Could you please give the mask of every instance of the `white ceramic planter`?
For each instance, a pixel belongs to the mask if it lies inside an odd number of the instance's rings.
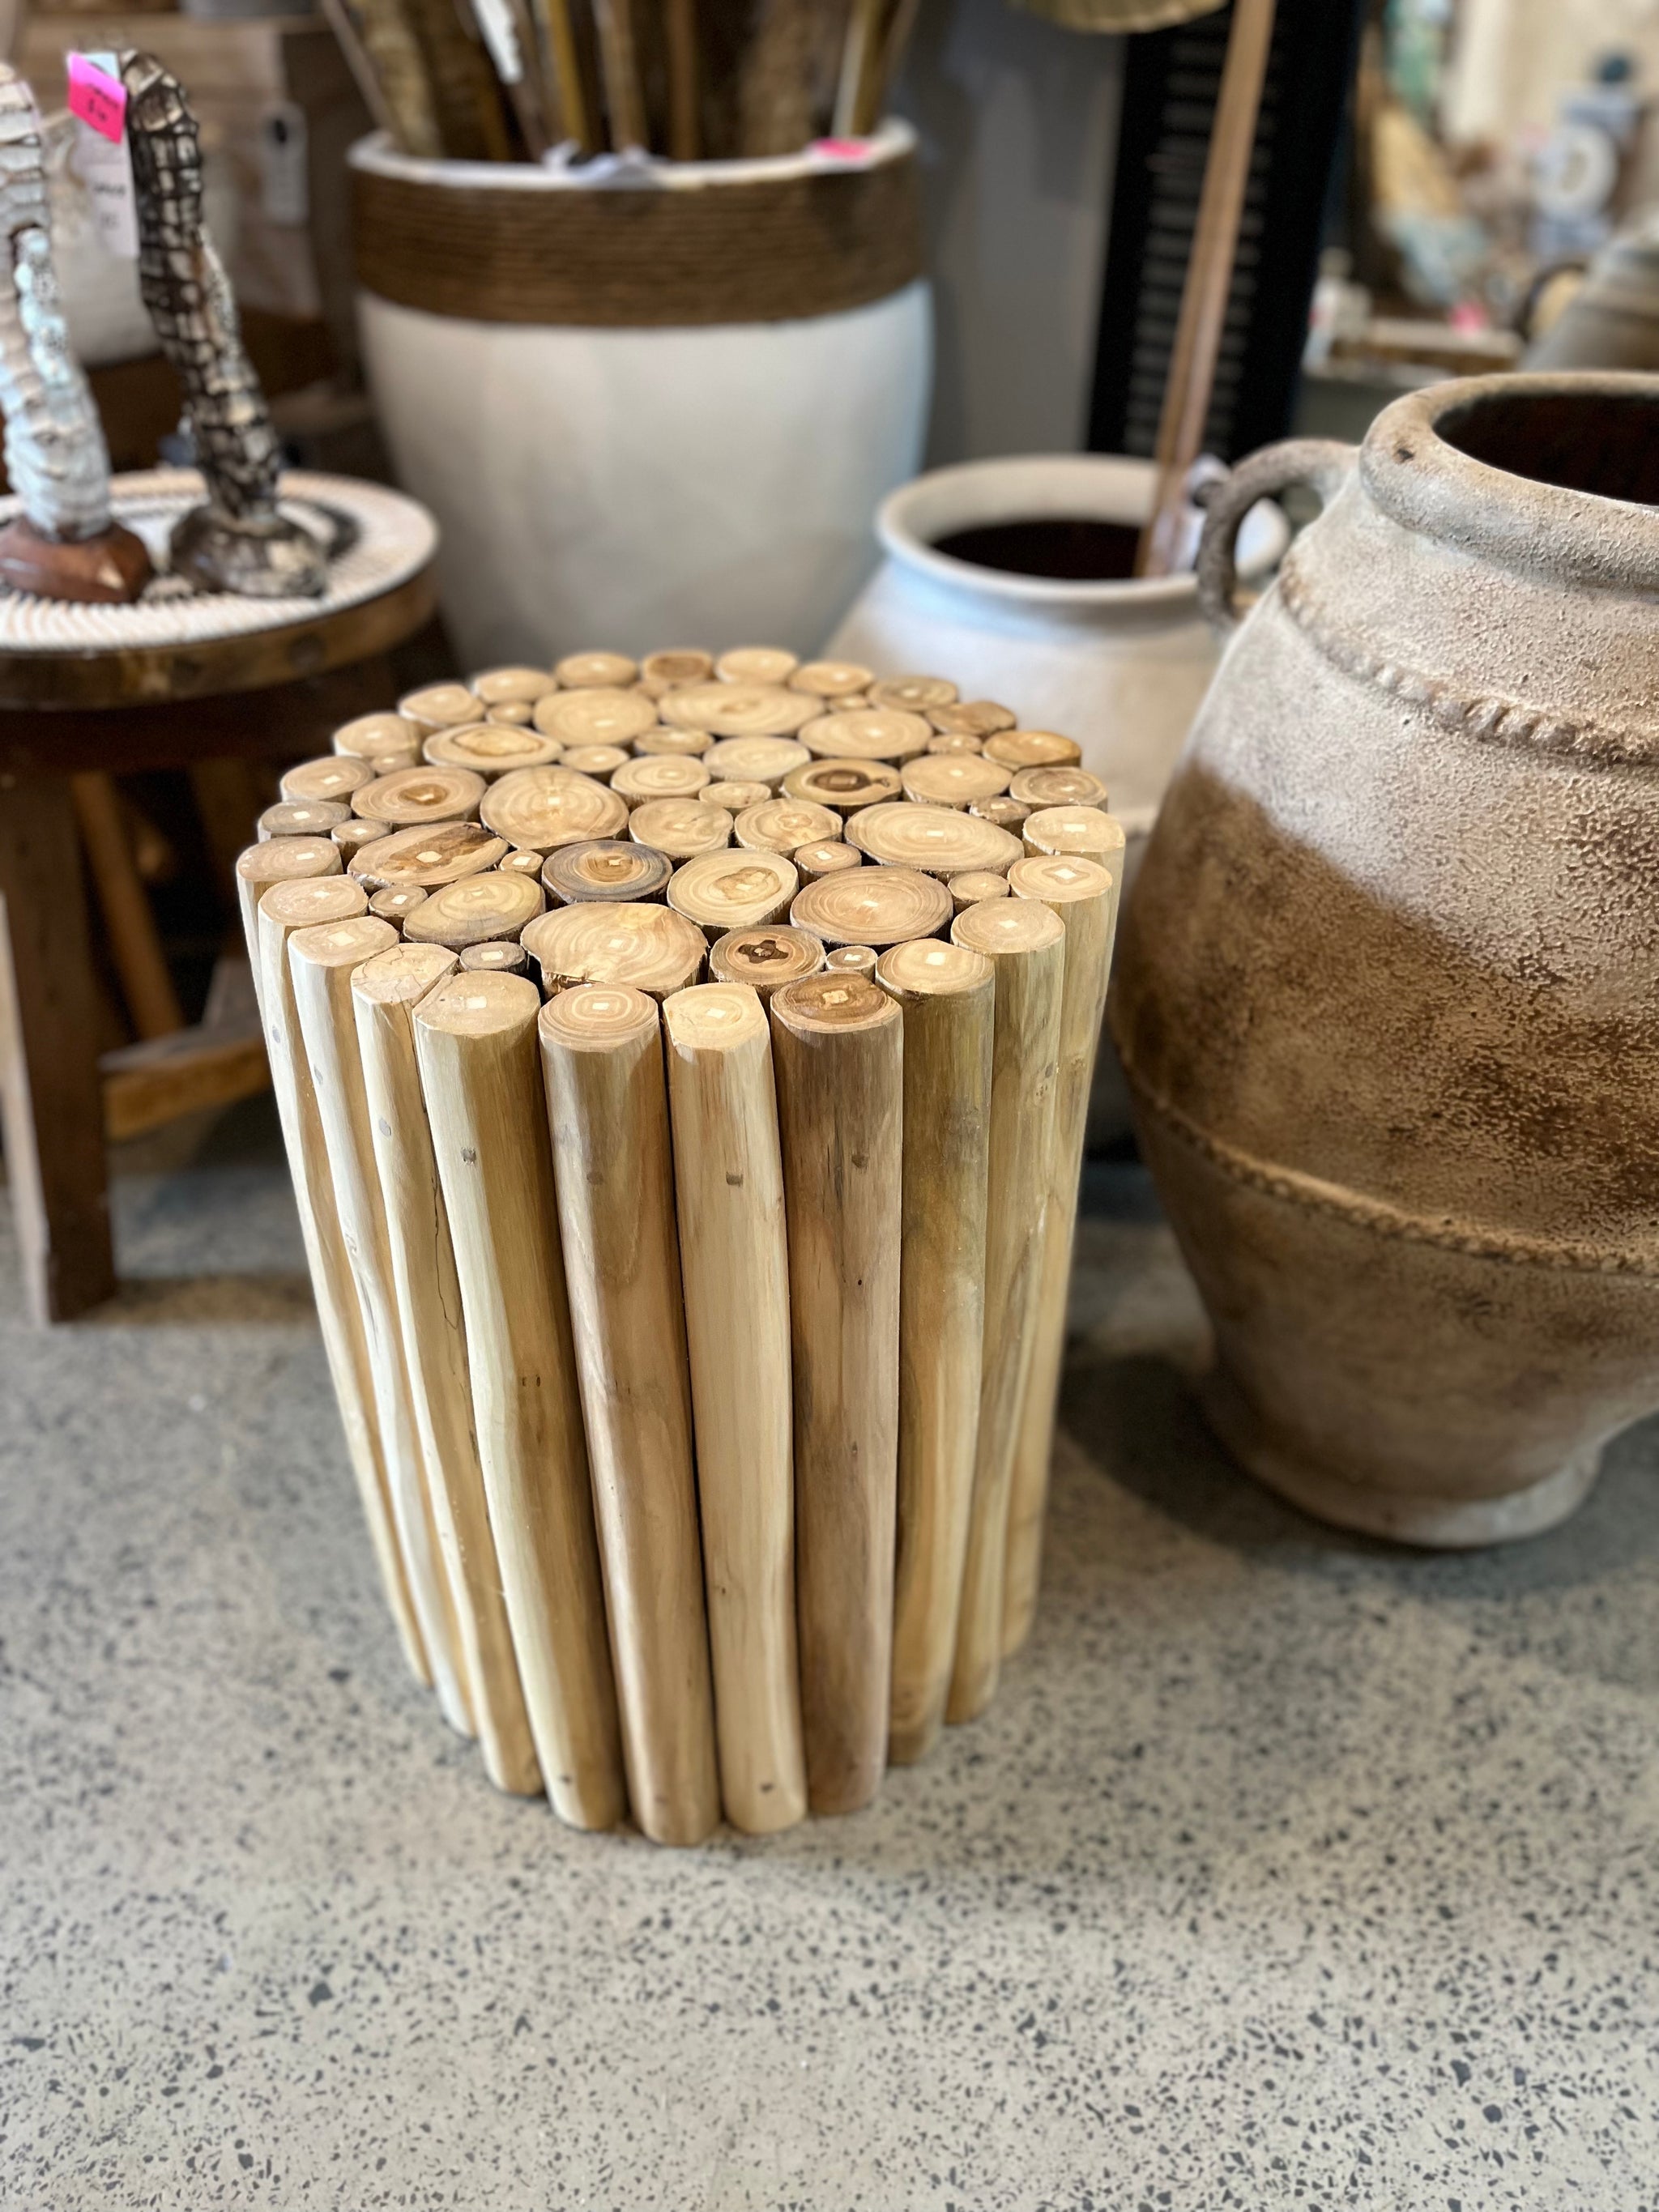
[[[1135,840],[1149,829],[1188,728],[1218,660],[1218,648],[1200,612],[1192,574],[1143,581],[1077,583],[1004,574],[936,552],[934,540],[961,529],[1049,514],[1139,524],[1149,511],[1156,475],[1152,464],[1119,457],[1073,455],[985,460],[929,473],[895,491],[880,507],[876,527],[886,558],[830,638],[826,651],[888,672],[948,670],[965,692],[1017,706],[1023,726],[1055,730],[1078,740],[1086,765],[1108,784],[1112,810]],[[1241,574],[1259,579],[1283,551],[1289,534],[1278,509],[1263,506],[1249,521],[1241,550]]]
[[[441,313],[422,306],[420,273],[378,280],[359,216],[361,329],[369,375],[400,481],[437,514],[444,532],[439,565],[444,614],[466,665],[531,659],[592,644],[637,653],[665,642],[751,638],[812,651],[870,573],[869,514],[918,464],[931,382],[931,316],[927,285],[914,275],[878,296],[821,313],[764,314],[769,298],[799,302],[805,283],[769,286],[763,269],[739,277],[763,313],[710,322],[693,296],[684,321],[640,322],[653,303],[636,291],[619,304],[630,322],[501,319],[501,284],[478,314],[452,312],[465,287],[451,288]],[[629,217],[653,194],[647,216],[685,214],[701,226],[682,250],[703,253],[730,228],[736,250],[757,194],[807,191],[807,208],[834,212],[845,180],[805,159],[659,167],[641,182],[590,185],[571,171],[412,161],[370,140],[352,154],[359,179],[418,187],[442,211],[456,191],[500,198],[517,222],[575,222],[585,251],[595,200],[601,228],[616,216],[622,252],[629,250]],[[913,134],[890,125],[880,139],[882,162],[910,166]],[[553,315],[590,312],[586,295],[554,301]],[[597,280],[590,313],[603,318],[617,302]],[[380,281],[410,296],[385,297]]]

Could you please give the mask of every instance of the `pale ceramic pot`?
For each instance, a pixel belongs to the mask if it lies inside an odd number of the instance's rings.
[[[1659,1405],[1659,380],[1610,374],[1480,379],[1412,394],[1379,415],[1361,449],[1298,441],[1247,461],[1210,507],[1199,574],[1218,617],[1231,620],[1231,541],[1247,503],[1303,479],[1328,502],[1233,640],[1169,792],[1124,915],[1111,1011],[1144,1152],[1213,1322],[1218,1360],[1209,1401],[1218,1428],[1252,1473],[1316,1514],[1347,1527],[1439,1547],[1525,1536],[1563,1519],[1588,1492],[1607,1439]]]
[[[400,481],[440,517],[442,610],[465,665],[532,659],[589,645],[637,653],[669,644],[752,640],[813,651],[870,569],[869,514],[918,465],[932,374],[931,307],[919,251],[893,251],[890,222],[837,224],[837,208],[856,188],[910,191],[915,135],[894,123],[878,134],[873,163],[843,177],[806,155],[769,161],[664,165],[630,174],[410,160],[374,138],[356,148],[361,334],[370,382]],[[775,278],[751,217],[778,202],[791,210],[779,250],[793,253],[802,234],[813,266]],[[591,286],[561,274],[586,253],[596,267]],[[497,253],[492,204],[520,241]],[[695,262],[706,254],[719,263],[701,290]]]
[[[884,560],[829,641],[827,653],[889,672],[947,672],[967,697],[989,697],[1018,710],[1022,726],[1064,733],[1081,744],[1085,765],[1108,784],[1111,809],[1134,842],[1149,830],[1176,757],[1219,658],[1219,648],[1200,611],[1194,575],[1118,582],[1071,582],[1009,574],[937,552],[935,540],[964,528],[1046,516],[1081,517],[1139,526],[1150,512],[1156,477],[1152,464],[1121,457],[1062,454],[978,461],[928,473],[891,494],[876,519]],[[1289,533],[1276,508],[1250,518],[1239,556],[1246,579],[1259,580],[1283,550]]]

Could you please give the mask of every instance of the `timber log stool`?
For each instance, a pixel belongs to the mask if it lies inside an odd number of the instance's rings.
[[[164,575],[136,606],[88,605],[0,593],[0,1118],[27,1297],[37,1321],[68,1320],[110,1297],[116,1286],[106,1193],[106,1139],[166,1116],[137,1103],[145,1089],[194,1104],[242,1095],[262,1080],[258,1029],[182,1031],[99,1061],[96,998],[76,816],[76,778],[301,756],[325,750],[332,729],[395,695],[388,655],[428,623],[434,611],[436,526],[420,505],[378,484],[295,471],[283,477],[283,500],[334,540],[329,592],[319,599],[262,600],[195,592]],[[161,554],[171,523],[204,495],[195,472],[169,469],[117,477],[112,511]],[[0,501],[0,524],[17,509]]]

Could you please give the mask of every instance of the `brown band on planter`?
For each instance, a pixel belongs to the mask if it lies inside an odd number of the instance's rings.
[[[556,190],[438,184],[359,167],[353,170],[355,255],[358,282],[384,300],[435,314],[508,324],[629,327],[724,325],[817,317],[859,307],[890,295],[922,274],[922,246],[914,158],[908,151],[866,168],[678,189]]]

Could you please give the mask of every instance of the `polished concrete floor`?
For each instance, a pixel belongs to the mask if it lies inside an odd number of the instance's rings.
[[[42,1336],[22,1322],[9,1245],[0,1254],[0,2203],[18,2212],[426,2208],[474,2212],[851,2212],[1333,2210],[1650,2212],[1659,2202],[1659,1427],[1622,1439],[1591,1502],[1565,1530],[1496,1556],[1414,1558],[1323,1533],[1245,1483],[1207,1438],[1188,1393],[1203,1332],[1190,1287],[1135,1170],[1097,1171],[1083,1237],[1044,1613],[994,1709],[856,1817],[684,1854],[562,1831],[541,1805],[503,1801],[401,1669],[356,1518],[267,1110],[258,1104],[127,1152],[116,1193],[125,1293],[96,1321]]]

